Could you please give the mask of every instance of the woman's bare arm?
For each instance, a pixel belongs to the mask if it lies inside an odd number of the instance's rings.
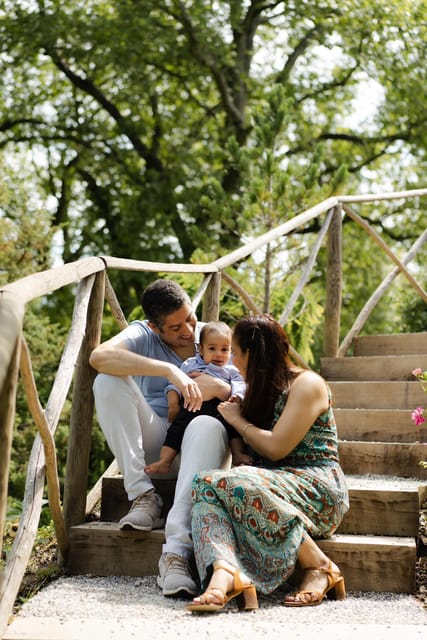
[[[240,407],[228,402],[220,404],[218,408],[221,414],[244,438],[247,442],[257,453],[271,460],[278,460],[289,454],[304,437],[319,415],[326,411],[329,405],[327,389],[326,385],[322,378],[313,372],[304,372],[293,381],[284,410],[272,430],[261,429],[262,425],[253,425],[241,415]]]

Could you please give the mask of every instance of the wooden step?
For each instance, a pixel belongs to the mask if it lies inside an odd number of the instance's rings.
[[[132,501],[129,501],[123,485],[123,478],[120,476],[104,477],[102,481],[102,494],[100,518],[104,521],[117,521],[129,511]],[[163,499],[164,506],[163,507],[164,515],[167,514],[173,502],[176,481],[169,479],[154,479],[153,477],[152,481],[157,492]]]
[[[345,515],[338,530],[339,534],[352,534],[398,536],[408,536],[417,537],[419,532],[419,508],[420,501],[418,488],[421,482],[415,480],[399,479],[377,476],[346,476],[349,493],[350,503],[350,509]]]
[[[334,407],[337,429],[339,438],[343,440],[366,441],[395,442],[427,442],[427,430],[425,425],[416,426],[411,419],[412,410],[362,409],[347,409]],[[425,404],[427,406],[427,396]]]
[[[413,479],[382,477],[378,475],[372,475],[364,477],[357,475],[346,477],[349,492],[350,508],[338,530],[343,533],[348,533],[417,536],[419,527],[419,504],[418,489],[422,481]],[[122,478],[105,478],[103,484],[103,508],[101,512],[101,520],[108,521],[118,521],[129,509],[131,505],[124,490]],[[162,484],[158,483],[156,487],[165,502],[165,516],[173,498],[174,486],[172,481],[167,481]]]
[[[391,334],[360,336],[353,339],[354,356],[377,355],[394,355],[427,354],[427,332],[421,332],[419,333]]]
[[[426,399],[426,395],[423,391],[420,383],[416,381],[412,382],[396,381],[389,382],[375,381],[362,382],[338,381],[329,381],[328,383],[332,391],[334,406],[340,408],[371,409],[387,409],[412,410],[418,406],[424,406],[427,404]]]
[[[402,380],[414,381],[419,385],[421,384],[416,381],[412,373],[415,368],[420,368],[427,371],[427,354],[425,355],[386,355],[347,357],[341,358],[323,357],[320,361],[320,370],[321,374],[325,379],[337,381],[341,380],[362,381],[404,381]]]
[[[319,546],[340,568],[345,578],[346,588],[350,591],[403,593],[414,593],[416,577],[416,543],[414,538],[402,537],[343,535],[337,535],[330,539],[318,541]]]
[[[420,460],[427,460],[427,448],[426,444],[399,443],[364,442],[339,441],[339,452],[341,465],[346,475],[367,474],[375,474],[427,480],[427,470],[420,466]]]
[[[158,561],[162,552],[162,545],[165,541],[164,529],[160,529],[149,532],[126,530],[120,530],[117,522],[94,521],[71,527],[69,539],[69,548],[66,567],[68,572],[72,574],[91,574],[101,576],[112,576],[117,575],[134,576],[157,575],[158,569]]]
[[[341,535],[336,534],[332,539],[318,541],[320,546],[342,569],[348,590],[405,593],[413,593],[415,589],[416,549],[415,539],[406,537]],[[104,576],[123,575],[134,576],[157,575],[158,563],[164,540],[164,530],[157,530],[149,533],[128,531],[120,531],[117,523],[93,522],[71,527],[67,570],[72,574],[88,574]]]

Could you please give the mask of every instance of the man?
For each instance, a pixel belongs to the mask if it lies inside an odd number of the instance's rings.
[[[90,363],[99,373],[94,382],[95,403],[100,426],[123,474],[125,490],[133,502],[129,513],[120,520],[120,527],[149,531],[163,526],[162,508],[163,504],[144,468],[158,459],[168,426],[168,405],[164,390],[168,383],[174,384],[182,393],[184,404],[189,410],[198,410],[203,401],[216,397],[224,401],[230,396],[230,386],[224,381],[205,374],[197,374],[197,382],[182,372],[179,368],[185,359],[195,354],[200,326],[193,311],[189,297],[179,285],[169,280],[157,280],[146,288],[141,301],[146,321],[135,321],[116,336],[95,348],[90,357]],[[220,421],[212,417],[201,416],[191,421],[186,430],[182,445],[174,501],[165,525],[165,542],[159,564],[159,574],[157,581],[165,596],[192,596],[198,590],[188,565],[193,549],[191,537],[191,486],[194,475],[202,469],[223,467],[229,460],[228,441],[225,428]]]

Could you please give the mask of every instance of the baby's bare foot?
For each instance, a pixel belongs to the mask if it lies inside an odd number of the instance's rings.
[[[159,461],[153,463],[149,465],[144,468],[144,471],[149,474],[158,473],[165,473],[169,472],[170,468],[170,463],[159,460]]]

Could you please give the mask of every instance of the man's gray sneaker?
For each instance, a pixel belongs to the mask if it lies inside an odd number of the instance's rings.
[[[134,529],[144,531],[161,528],[164,524],[165,519],[161,516],[163,505],[162,499],[153,489],[135,498],[129,511],[119,522],[120,529]]]
[[[197,592],[197,586],[191,574],[189,563],[185,558],[177,554],[171,553],[164,553],[159,560],[159,575],[157,578],[157,584],[162,590],[164,596],[186,597],[195,595]]]

